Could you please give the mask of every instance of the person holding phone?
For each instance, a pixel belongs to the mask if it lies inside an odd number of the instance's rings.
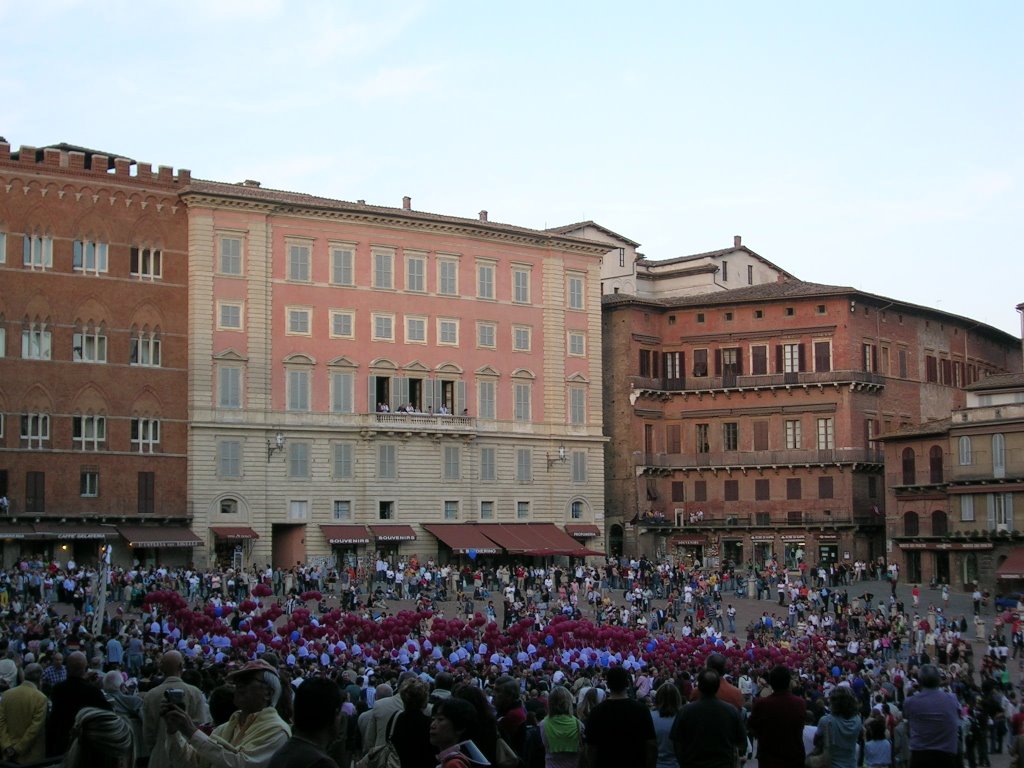
[[[210,711],[202,690],[185,682],[181,677],[184,661],[182,654],[177,651],[168,651],[161,657],[160,668],[165,680],[145,694],[142,707],[143,735],[143,745],[139,752],[150,755],[149,768],[174,768],[168,756],[166,745],[168,734],[167,726],[160,714],[164,703],[169,701],[182,709],[194,723],[203,725],[210,722]]]

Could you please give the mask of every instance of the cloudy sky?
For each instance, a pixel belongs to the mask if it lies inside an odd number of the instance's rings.
[[[117,1],[0,0],[0,133],[16,146],[67,141],[158,164],[190,168],[197,177],[227,181],[258,179],[265,186],[396,206],[409,194],[415,209],[471,217],[486,208],[492,220],[542,228],[590,218],[640,243],[646,257],[658,259],[725,247],[740,233],[746,245],[805,280],[855,287],[969,316],[1020,335],[1016,304],[1024,301],[1024,257],[1018,254],[1018,227],[1024,220],[1021,137],[1024,133],[1024,4],[1011,0],[984,2],[655,2],[624,4],[597,0],[506,3],[241,0]]]

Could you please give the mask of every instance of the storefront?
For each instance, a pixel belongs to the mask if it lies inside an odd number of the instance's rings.
[[[37,541],[33,542],[33,549],[44,554],[45,559],[58,561],[63,567],[71,559],[80,565],[94,565],[99,562],[101,546],[120,537],[114,525],[106,525],[79,523],[39,523],[34,526]]]
[[[399,559],[399,554],[403,542],[416,541],[417,537],[411,526],[407,525],[368,525],[373,538],[375,556],[383,557],[386,561],[394,563]]]
[[[35,531],[32,525],[8,525],[0,525],[0,541],[3,545],[0,549],[0,567],[9,568],[16,564],[21,557],[31,555],[31,544],[36,543],[31,541],[35,536]]]
[[[372,570],[374,563],[368,563],[366,559],[367,545],[371,542],[365,526],[359,525],[320,525],[321,530],[329,546],[334,566],[339,569],[347,569],[351,568]]]
[[[806,551],[805,540],[805,534],[789,534],[781,536],[783,547],[783,560],[785,568],[789,570],[796,570],[799,566],[800,562],[804,560]]]
[[[775,536],[772,534],[756,534],[751,536],[752,560],[755,568],[761,569],[771,562],[775,555]]]
[[[504,551],[483,533],[479,526],[461,523],[450,523],[446,524],[426,524],[422,526],[437,539],[437,561],[442,564],[457,563],[465,556],[474,562],[479,556],[496,555]]]
[[[704,536],[686,535],[681,535],[669,538],[670,551],[676,563],[685,565],[689,567],[704,566],[706,540]]]
[[[213,535],[214,564],[219,567],[246,568],[251,555],[254,542],[260,537],[252,528],[239,526],[237,527],[211,527],[210,530]]]
[[[194,549],[202,545],[202,540],[188,528],[177,526],[160,527],[156,526],[117,526],[117,531],[123,539],[129,562],[136,562],[143,566],[157,565],[172,566],[188,565],[194,561]],[[121,560],[115,548],[114,562]]]
[[[819,534],[817,537],[818,544],[817,563],[808,563],[812,566],[823,566],[827,568],[828,566],[839,562],[839,534]]]
[[[722,541],[722,565],[740,568],[745,565],[743,542],[741,539],[727,539]]]
[[[973,588],[977,582],[978,574],[978,556],[980,552],[989,552],[995,548],[991,542],[950,542],[944,541],[922,542],[898,542],[904,558],[904,569],[900,579],[910,583],[928,581],[936,579],[955,588]]]

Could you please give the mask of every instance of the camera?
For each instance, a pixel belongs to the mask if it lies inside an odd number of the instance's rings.
[[[165,690],[164,695],[165,700],[174,705],[179,707],[183,707],[185,702],[185,690],[172,688]]]

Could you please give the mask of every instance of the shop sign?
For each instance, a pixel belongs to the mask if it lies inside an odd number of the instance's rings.
[[[819,542],[839,542],[839,534],[818,534],[817,538]]]
[[[805,538],[804,534],[792,535],[794,534],[786,535],[785,534],[781,536],[782,541],[787,542],[803,542]]]
[[[751,535],[750,538],[752,542],[772,542],[776,539],[774,535]]]
[[[943,551],[954,550],[988,550],[993,549],[993,544],[989,542],[940,542],[936,543],[920,542],[908,542],[898,544],[902,550],[939,550]]]

